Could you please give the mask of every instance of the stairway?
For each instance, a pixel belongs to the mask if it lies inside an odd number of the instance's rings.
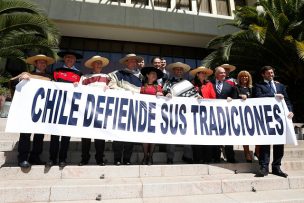
[[[177,151],[174,165],[165,165],[166,153],[160,151],[160,147],[156,147],[154,158],[155,165],[149,166],[138,165],[143,157],[142,149],[140,144],[136,144],[132,158],[132,166],[113,166],[113,154],[111,150],[111,143],[106,144],[105,158],[108,166],[96,166],[93,158],[88,166],[76,166],[80,159],[80,151],[81,143],[79,138],[72,138],[71,141],[68,161],[69,165],[62,170],[57,166],[48,169],[43,166],[33,166],[29,169],[24,170],[17,167],[17,158],[18,134],[9,134],[4,132],[6,119],[0,119],[0,202],[104,202],[114,203],[127,202],[133,203],[142,202],[148,203],[161,202],[241,202],[304,202],[304,141],[299,141],[299,146],[286,145],[282,168],[289,174],[288,178],[277,177],[271,174],[263,178],[254,177],[254,173],[258,168],[257,162],[251,163],[245,163],[242,146],[234,146],[236,154],[237,164],[229,164],[224,162],[216,164],[186,164],[181,161],[183,147],[177,147]],[[41,159],[47,160],[50,136],[45,136],[44,151]],[[94,157],[94,147],[92,146],[91,157]]]

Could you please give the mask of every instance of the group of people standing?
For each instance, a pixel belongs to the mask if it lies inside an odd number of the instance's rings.
[[[266,66],[261,69],[261,74],[263,81],[253,86],[252,77],[248,71],[243,71],[239,72],[236,79],[229,77],[229,73],[236,69],[234,65],[225,64],[217,67],[214,71],[208,68],[202,66],[191,70],[190,66],[181,62],[177,62],[167,65],[165,58],[154,57],[151,62],[152,66],[145,66],[143,58],[134,54],[129,54],[118,61],[126,67],[107,74],[103,74],[103,68],[109,64],[109,60],[101,56],[94,56],[85,61],[84,65],[91,70],[91,73],[83,75],[75,66],[76,60],[82,58],[82,55],[73,51],[60,51],[57,55],[63,58],[64,66],[57,68],[50,74],[46,72],[47,66],[55,62],[53,58],[43,55],[38,55],[27,58],[26,62],[36,67],[33,72],[25,72],[13,78],[12,81],[19,81],[32,78],[61,82],[72,83],[76,86],[81,85],[88,85],[105,91],[108,89],[117,89],[136,93],[170,97],[195,97],[199,99],[224,99],[229,102],[233,99],[244,99],[258,97],[274,97],[285,100],[290,112],[288,117],[292,118],[292,108],[287,96],[285,86],[278,82],[274,81],[274,67]],[[48,167],[58,164],[61,168],[67,165],[66,159],[70,141],[70,137],[57,135],[51,135],[49,157],[49,161],[45,163],[39,157],[42,151],[43,141],[44,134],[34,134],[33,145],[32,150],[30,150],[30,133],[20,133],[18,152],[18,162],[20,167],[27,168],[34,164],[44,164]],[[221,151],[225,154],[227,162],[234,163],[236,162],[232,145],[220,146],[214,146],[184,145],[184,151],[183,160],[189,163],[209,163],[213,162],[218,163],[221,161]],[[130,165],[133,148],[133,143],[127,142],[114,141],[112,145],[114,153],[114,165]],[[255,147],[255,154],[259,159],[261,167],[258,175],[262,176],[268,175],[269,167],[270,145],[263,145]],[[274,159],[272,165],[272,173],[276,174],[287,178],[287,174],[282,172],[280,168],[284,150],[284,145],[274,145]],[[94,139],[96,152],[95,159],[97,165],[105,165],[104,158],[105,140]],[[90,157],[90,153],[91,139],[82,138],[82,152],[80,166],[88,164]],[[141,164],[153,165],[153,154],[155,144],[143,143],[143,147],[144,157]],[[174,159],[175,145],[166,145],[167,159],[167,164],[173,164]],[[249,146],[244,146],[244,151],[247,162],[252,162],[252,156],[249,150]],[[193,81],[188,81],[184,76],[189,73],[193,77]],[[208,80],[208,79],[214,72],[214,80]]]

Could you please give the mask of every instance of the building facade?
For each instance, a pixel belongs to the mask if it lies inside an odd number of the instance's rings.
[[[251,4],[245,0],[31,0],[44,9],[48,16],[57,26],[61,32],[62,38],[60,48],[77,50],[83,53],[85,59],[97,54],[110,58],[111,63],[105,72],[109,72],[120,67],[117,61],[124,55],[128,53],[135,53],[144,57],[147,65],[153,56],[161,56],[166,58],[168,63],[179,61],[187,63],[193,68],[199,65],[201,60],[211,51],[205,48],[207,43],[214,37],[227,34],[235,31],[231,27],[222,25],[229,22],[233,19],[233,11],[237,5]],[[80,68],[83,64],[79,62]]]

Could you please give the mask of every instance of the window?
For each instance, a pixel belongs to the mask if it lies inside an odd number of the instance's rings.
[[[126,0],[110,0],[111,2],[115,2],[126,3]]]
[[[171,0],[154,0],[154,6],[168,8],[172,7],[171,6]]]
[[[144,5],[148,5],[149,4],[149,0],[131,0],[131,3],[134,4]]]
[[[190,11],[192,10],[191,5],[191,0],[176,0],[176,9],[190,10]]]
[[[130,53],[134,53],[144,58],[146,65],[150,65],[150,61],[154,55],[155,56],[165,57],[167,64],[175,62],[181,62],[186,63],[193,68],[199,65],[201,60],[210,53],[210,50],[200,48],[177,46],[168,45],[160,44],[155,44],[135,42],[117,41],[111,40],[97,39],[93,39],[63,36],[61,42],[60,47],[64,50],[70,49],[78,52],[82,54],[84,58],[81,60],[77,60],[76,67],[84,73],[90,72],[91,71],[83,66],[86,60],[95,55],[100,55],[108,58],[110,62],[108,66],[103,69],[103,73],[109,73],[113,71],[121,69],[123,65],[119,63],[119,60],[127,54]],[[12,60],[8,60],[5,67],[15,76],[26,69],[25,64],[19,65],[18,61]],[[49,73],[55,68],[62,67],[63,63],[62,58],[54,64],[49,68]]]
[[[210,0],[197,0],[197,7],[199,12],[206,13],[211,13],[211,11]]]
[[[228,0],[216,0],[216,4],[217,10],[218,15],[224,15],[228,16],[230,15],[230,11],[228,10],[230,10]]]
[[[246,5],[246,0],[235,0],[235,7],[240,6],[246,6],[247,4]]]

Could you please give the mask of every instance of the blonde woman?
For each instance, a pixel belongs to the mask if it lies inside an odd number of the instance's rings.
[[[237,84],[236,88],[238,97],[244,100],[245,100],[252,97],[252,78],[251,74],[247,71],[240,71],[237,77]],[[252,162],[252,157],[249,150],[249,146],[247,145],[243,145],[245,157],[247,162],[250,163]],[[257,157],[259,156],[259,152],[260,146],[257,145],[255,148],[255,154],[254,152],[255,157]]]

